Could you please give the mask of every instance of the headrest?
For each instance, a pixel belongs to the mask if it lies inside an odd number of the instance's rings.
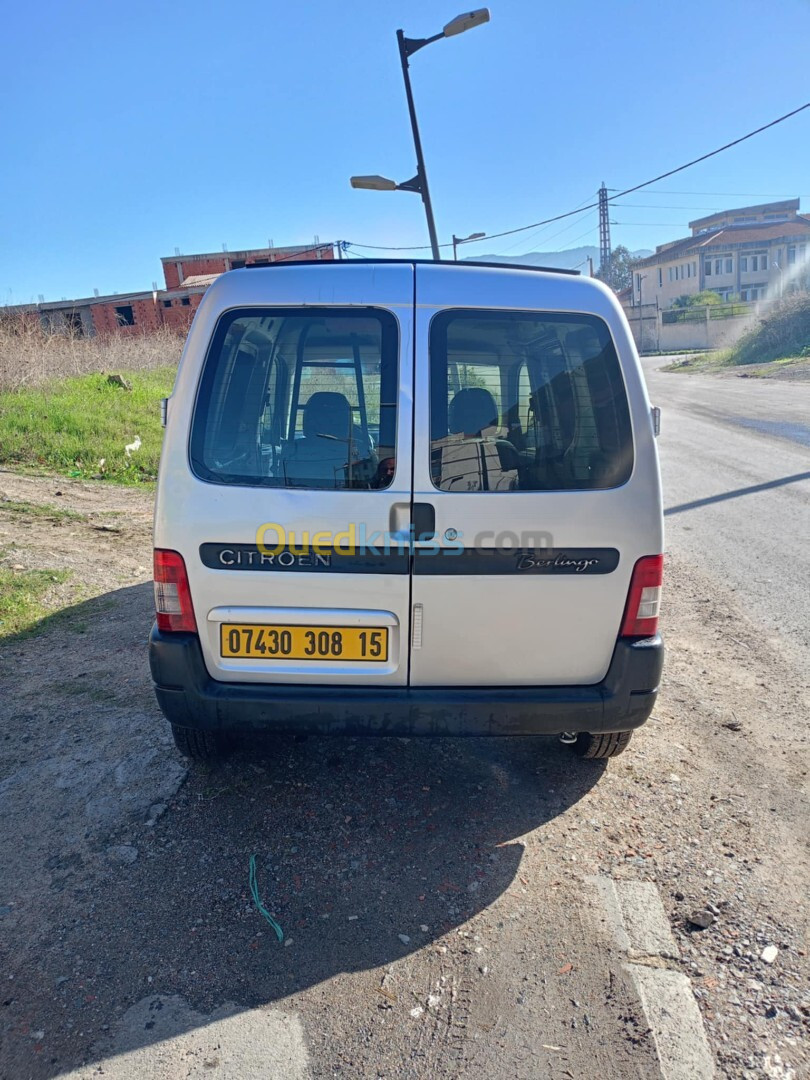
[[[458,391],[450,403],[449,412],[449,429],[451,433],[477,434],[484,429],[499,425],[498,410],[492,394],[484,388],[472,387]]]
[[[350,438],[352,423],[352,412],[349,402],[343,394],[335,392],[315,392],[304,405],[302,427],[305,436],[310,437],[325,435],[347,442]]]

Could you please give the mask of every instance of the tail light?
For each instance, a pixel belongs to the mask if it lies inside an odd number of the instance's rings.
[[[655,635],[657,631],[662,589],[663,567],[664,555],[645,556],[636,562],[632,576],[620,636],[625,637],[647,637]]]
[[[184,560],[180,554],[172,550],[154,549],[154,587],[157,628],[162,631],[185,631],[196,632],[197,628]]]

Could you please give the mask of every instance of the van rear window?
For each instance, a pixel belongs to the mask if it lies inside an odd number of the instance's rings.
[[[439,490],[460,492],[593,490],[615,487],[627,481],[633,468],[633,440],[628,404],[619,361],[608,328],[601,318],[582,314],[505,312],[464,310],[443,312],[432,320],[430,338],[431,422],[431,476]]]
[[[206,359],[192,423],[190,454],[193,473],[210,482],[255,486],[337,490],[387,487],[393,480],[397,414],[398,329],[393,315],[379,310],[301,309],[253,309],[229,312],[220,319]]]

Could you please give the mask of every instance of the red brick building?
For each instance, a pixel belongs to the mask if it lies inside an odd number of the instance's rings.
[[[331,260],[335,258],[333,244],[314,245],[186,255],[177,254],[161,259],[166,288],[141,292],[17,306],[4,309],[4,314],[36,315],[44,328],[67,330],[80,336],[149,333],[166,326],[186,331],[206,289],[217,276],[229,270],[249,266],[267,266],[281,261]]]

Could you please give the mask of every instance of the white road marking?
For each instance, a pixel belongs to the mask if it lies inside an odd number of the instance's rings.
[[[230,1080],[244,1077],[253,1080],[306,1080],[311,1075],[301,1022],[298,1017],[270,1007],[242,1010],[233,1005],[225,1005],[208,1015],[196,1012],[181,997],[155,995],[139,1001],[125,1013],[115,1035],[109,1044],[95,1048],[89,1064],[61,1076],[63,1080],[96,1080],[102,1071],[105,1080],[178,1080]]]
[[[666,1080],[711,1080],[716,1075],[713,1057],[706,1036],[700,1012],[687,975],[667,967],[668,962],[677,961],[679,952],[656,886],[650,882],[615,881],[601,875],[593,880],[613,929],[617,942],[628,958],[625,968],[632,977],[646,1017],[652,1031],[662,1076]]]

